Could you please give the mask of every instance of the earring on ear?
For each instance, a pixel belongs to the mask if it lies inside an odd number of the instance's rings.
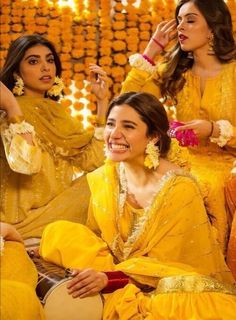
[[[208,51],[208,55],[215,55],[214,46],[214,35],[212,32],[211,35],[208,36],[208,44],[209,46]]]
[[[189,59],[193,59],[194,57],[192,51],[189,51],[187,55],[188,60]]]
[[[53,86],[47,91],[47,95],[50,96],[59,96],[61,95],[64,88],[64,84],[62,79],[57,76],[56,75]]]
[[[150,141],[149,141],[146,147],[145,153],[146,153],[145,159],[144,162],[144,166],[150,169],[154,168],[153,169],[155,170],[159,165],[159,160],[160,154],[159,147],[155,145],[154,141],[152,140]]]
[[[15,85],[13,88],[12,93],[18,96],[19,96],[23,95],[24,91],[24,83],[22,78],[18,76],[16,76],[15,79],[16,80]]]

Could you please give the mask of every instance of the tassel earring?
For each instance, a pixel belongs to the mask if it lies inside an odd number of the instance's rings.
[[[53,86],[47,91],[47,95],[52,97],[53,96],[59,96],[61,95],[64,88],[64,84],[62,79],[57,76],[56,75],[55,80]]]
[[[212,32],[211,34],[208,38],[208,44],[209,46],[208,51],[208,55],[215,55],[214,46],[214,35]]]
[[[15,77],[16,83],[15,81],[15,86],[14,86],[12,91],[14,95],[20,96],[24,94],[24,83],[22,78],[18,76]]]
[[[189,59],[193,59],[194,57],[192,51],[189,51],[187,55],[188,60]]]
[[[160,154],[159,147],[155,145],[153,141],[149,141],[149,143],[147,144],[145,152],[146,154],[144,162],[144,166],[150,169],[154,168],[153,169],[155,170],[159,165],[159,160]]]

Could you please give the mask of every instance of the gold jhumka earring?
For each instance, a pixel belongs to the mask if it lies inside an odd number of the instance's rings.
[[[159,160],[160,154],[159,147],[155,145],[154,141],[149,141],[146,147],[145,154],[146,152],[146,154],[144,162],[144,166],[150,169],[154,168],[153,169],[155,170],[159,165]]]
[[[212,32],[211,34],[208,38],[208,46],[209,44],[208,53],[207,51],[208,55],[215,55],[214,46],[214,35]]]

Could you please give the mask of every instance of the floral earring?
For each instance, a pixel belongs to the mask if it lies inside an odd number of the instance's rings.
[[[214,46],[214,35],[212,32],[210,36],[208,36],[208,44],[209,46],[208,51],[208,55],[215,55]]]
[[[53,86],[47,91],[47,95],[50,96],[59,96],[61,95],[64,88],[64,84],[62,79],[57,76],[56,75]]]
[[[20,96],[24,94],[24,83],[22,78],[18,76],[15,76],[15,81],[16,79],[15,85],[16,86],[14,86],[12,91],[14,95]]]
[[[152,140],[150,141],[149,141],[146,147],[145,153],[146,153],[145,159],[144,162],[144,166],[150,169],[154,168],[153,169],[155,170],[159,165],[159,160],[160,154],[159,147],[155,145],[154,141]]]

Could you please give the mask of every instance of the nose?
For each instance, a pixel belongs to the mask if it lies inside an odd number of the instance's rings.
[[[122,137],[122,132],[118,126],[114,126],[116,127],[113,127],[110,133],[110,137],[114,139],[118,139]]]
[[[46,62],[42,62],[41,67],[41,71],[49,71],[50,69],[50,67],[48,63]]]
[[[177,25],[177,31],[184,30],[184,25],[183,21],[179,21]]]

